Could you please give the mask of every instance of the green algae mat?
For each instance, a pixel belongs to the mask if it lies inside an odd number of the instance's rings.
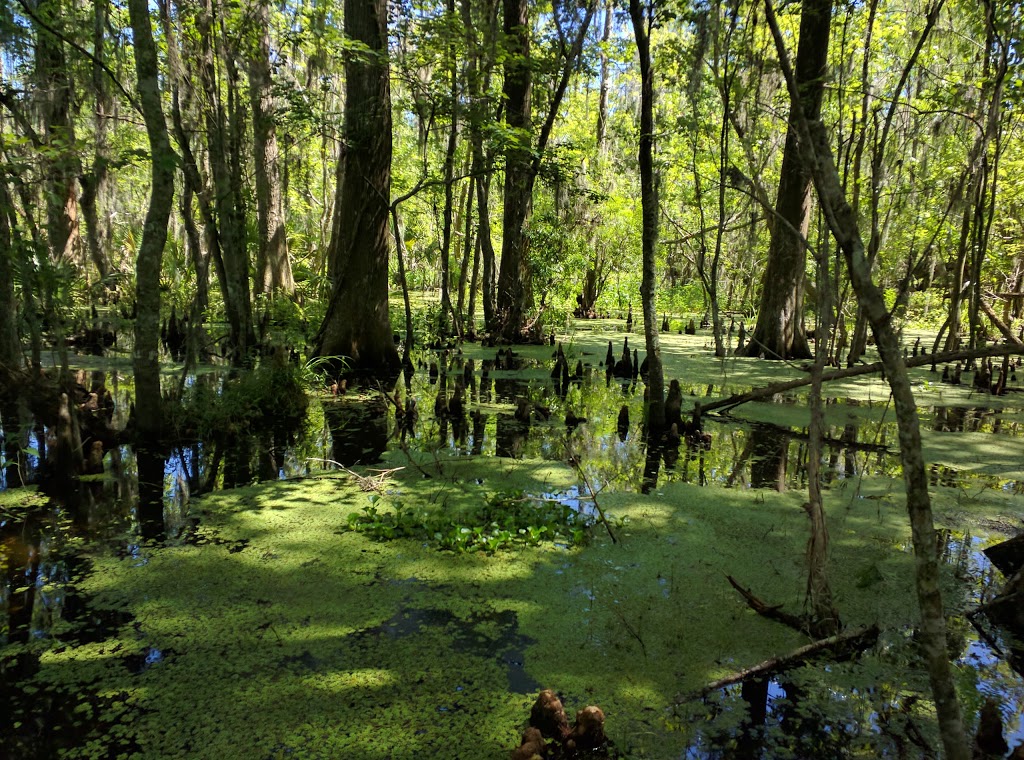
[[[57,641],[8,645],[3,657],[41,649],[38,671],[19,685],[24,697],[13,719],[23,732],[47,715],[44,730],[71,736],[64,757],[353,758],[505,758],[516,745],[537,689],[557,688],[570,712],[598,703],[607,714],[607,730],[623,757],[668,758],[699,751],[709,738],[696,730],[714,714],[725,738],[736,711],[720,704],[675,706],[677,695],[807,642],[800,636],[747,610],[725,580],[727,573],[795,612],[802,604],[806,525],[800,493],[704,488],[674,482],[646,497],[627,490],[597,494],[618,541],[593,524],[585,546],[557,540],[515,544],[497,552],[440,550],[429,537],[388,540],[352,529],[352,514],[407,512],[464,514],[500,486],[539,500],[578,486],[573,470],[553,462],[475,459],[445,463],[440,475],[428,479],[412,466],[374,481],[375,490],[351,476],[328,476],[222,492],[192,503],[201,518],[196,537],[178,546],[145,546],[112,558],[97,547],[88,570],[75,579],[76,591],[87,599],[88,614]],[[900,493],[881,480],[830,492],[833,586],[846,625],[880,623],[886,631],[882,655],[822,672],[808,667],[803,678],[844,696],[841,705],[822,703],[866,724],[886,699],[927,692],[924,676],[914,661],[890,657],[913,624],[912,565]],[[1016,503],[995,493],[983,504],[952,489],[944,505],[963,531],[980,519],[1020,520]],[[847,753],[872,756],[878,736],[865,730],[842,736]],[[113,621],[104,637],[86,631],[90,620]],[[931,732],[925,708],[921,730]]]

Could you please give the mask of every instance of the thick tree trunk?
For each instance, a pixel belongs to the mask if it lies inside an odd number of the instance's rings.
[[[641,0],[630,0],[629,8],[640,62],[641,80],[641,104],[638,160],[641,184],[643,267],[641,291],[645,338],[649,376],[647,381],[648,393],[648,426],[649,442],[659,441],[665,426],[664,395],[664,379],[658,334],[659,324],[656,306],[656,284],[657,280],[656,259],[659,205],[654,166],[654,98],[653,73],[650,46],[650,30],[654,11],[653,6],[641,7]]]
[[[133,35],[139,98],[141,103],[150,147],[152,181],[142,240],[136,263],[136,294],[137,312],[133,361],[136,387],[137,432],[142,440],[159,439],[162,420],[158,355],[160,318],[160,278],[162,258],[173,201],[175,156],[171,148],[162,110],[156,47],[153,38],[148,3],[144,0],[129,0],[129,12]]]
[[[320,357],[346,356],[348,368],[359,373],[383,377],[397,376],[400,361],[394,342],[388,314],[388,232],[392,147],[391,104],[387,55],[387,5],[385,0],[344,0],[345,35],[367,47],[369,55],[350,56],[345,63],[346,94],[344,115],[345,161],[339,199],[340,229],[329,256],[338,262],[337,275],[325,319],[318,336],[316,352]]]
[[[531,105],[532,73],[530,58],[530,31],[527,0],[504,0],[504,28],[507,49],[504,73],[505,122],[508,128],[520,133],[506,147],[502,252],[497,290],[496,328],[504,340],[517,341],[522,338],[521,331],[531,299],[531,268],[529,264],[525,227],[532,206],[532,159],[528,136],[532,131]]]
[[[946,757],[952,760],[967,760],[970,756],[947,649],[946,627],[940,585],[937,545],[915,399],[897,335],[892,325],[882,292],[873,281],[856,217],[844,196],[824,125],[819,120],[806,118],[800,107],[798,85],[789,67],[784,44],[770,0],[765,0],[767,15],[787,80],[805,162],[811,169],[819,200],[833,235],[842,250],[855,292],[874,333],[894,401],[899,435],[901,459],[915,555],[916,586],[921,618],[921,644],[927,665]]]
[[[40,25],[37,32],[35,51],[35,74],[41,95],[40,114],[43,126],[43,140],[48,149],[45,159],[45,179],[46,229],[52,262],[75,260],[75,252],[78,242],[78,207],[76,189],[76,178],[79,172],[75,141],[74,125],[71,116],[72,84],[64,51],[64,42]],[[63,7],[62,0],[42,0],[36,9],[37,16],[50,27],[61,28],[65,14],[71,11]]]
[[[250,12],[254,27],[249,58],[249,84],[252,113],[257,209],[257,237],[256,284],[261,292],[267,294],[279,292],[290,296],[294,291],[294,282],[288,254],[281,180],[280,155],[277,140],[270,56],[270,8],[267,0],[258,0]]]
[[[796,126],[791,112],[785,145],[767,265],[762,282],[762,291],[756,325],[744,352],[747,356],[760,356],[771,359],[811,358],[803,323],[806,253],[805,241],[809,230],[811,194],[811,174],[800,153]],[[832,0],[805,0],[802,9],[797,57],[795,66],[801,107],[807,118],[816,119],[820,113],[825,80],[832,8]]]

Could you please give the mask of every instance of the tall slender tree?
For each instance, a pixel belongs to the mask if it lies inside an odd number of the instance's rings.
[[[143,235],[136,262],[136,294],[137,312],[133,361],[136,389],[137,426],[140,437],[148,438],[159,437],[162,425],[159,365],[158,359],[161,297],[160,290],[160,275],[174,193],[175,156],[171,148],[161,103],[160,74],[148,3],[144,0],[129,0],[129,13],[133,36],[139,100],[143,113],[150,149],[151,181],[150,194]]]
[[[252,112],[257,218],[256,288],[259,292],[292,294],[295,288],[287,244],[282,188],[281,156],[278,146],[270,52],[270,5],[268,0],[256,0],[251,8],[248,19],[252,27],[249,36],[248,65],[250,103]]]
[[[658,440],[665,426],[664,391],[664,377],[658,332],[659,328],[656,299],[656,285],[657,281],[656,258],[659,208],[657,184],[654,169],[654,85],[650,38],[655,12],[654,1],[643,3],[639,0],[630,0],[629,11],[634,31],[641,71],[641,94],[638,159],[641,185],[643,264],[641,292],[649,376],[647,383],[648,391],[648,429],[652,440]]]

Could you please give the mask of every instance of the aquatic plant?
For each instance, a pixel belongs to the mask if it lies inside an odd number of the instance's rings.
[[[510,549],[516,546],[537,546],[543,541],[561,542],[573,547],[587,541],[591,521],[564,501],[532,497],[521,491],[500,491],[492,494],[482,503],[453,512],[437,509],[408,509],[397,500],[391,510],[377,508],[382,498],[377,494],[371,494],[367,505],[361,511],[349,513],[348,528],[379,540],[409,538],[419,540],[443,550],[458,552],[482,551],[488,553]]]

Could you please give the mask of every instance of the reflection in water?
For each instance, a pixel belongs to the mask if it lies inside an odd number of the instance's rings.
[[[782,492],[786,490],[790,436],[777,426],[754,423],[751,427],[750,437],[751,477],[751,485],[756,488],[769,488]]]
[[[324,415],[332,437],[332,460],[345,467],[377,463],[386,449],[389,436],[387,403],[381,395],[367,400],[344,399],[324,404]]]
[[[530,431],[530,421],[522,421],[512,414],[499,414],[497,417],[496,456],[519,459],[523,458]]]

